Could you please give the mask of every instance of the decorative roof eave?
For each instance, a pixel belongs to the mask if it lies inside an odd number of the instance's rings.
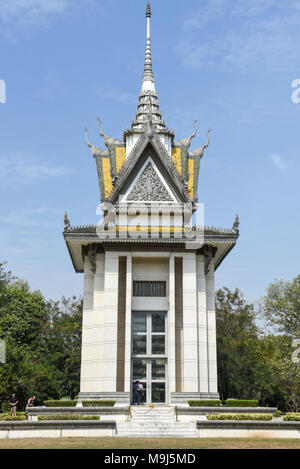
[[[145,238],[135,239],[111,239],[103,240],[99,239],[96,233],[96,227],[93,227],[93,232],[64,232],[63,234],[71,259],[74,269],[78,273],[82,273],[84,261],[82,255],[82,250],[84,246],[91,246],[95,252],[103,252],[107,249],[120,249],[124,251],[131,250],[137,250],[141,249],[146,252],[149,249],[160,249],[164,250],[174,249],[180,252],[186,251],[186,242],[181,239],[172,239],[168,238],[152,239]],[[211,247],[215,259],[214,264],[215,271],[231,251],[235,245],[239,235],[233,233],[229,234],[220,233],[219,236],[205,235],[203,246]],[[195,251],[199,252],[199,245],[195,245]]]
[[[179,173],[170,156],[161,141],[158,135],[154,133],[151,139],[149,136],[146,129],[133,148],[126,161],[123,165],[116,182],[113,190],[106,201],[110,203],[113,203],[136,163],[148,144],[149,143],[152,145],[164,166],[169,173],[174,183],[177,187],[182,195],[186,203],[194,203],[190,198],[187,188],[187,185],[183,178]]]
[[[93,225],[87,226],[70,227],[68,231],[64,231],[63,234],[65,241],[77,240],[79,241],[100,243],[107,242],[127,242],[131,240],[135,242],[137,239],[125,238],[120,238],[112,237],[105,239],[100,238],[97,234],[97,226]],[[204,242],[214,243],[218,244],[223,243],[235,244],[240,235],[228,230],[220,231],[216,231],[213,233],[205,228],[204,235]],[[152,238],[145,237],[141,235],[141,238],[136,241],[141,242],[167,242],[182,243],[188,241],[181,238]]]

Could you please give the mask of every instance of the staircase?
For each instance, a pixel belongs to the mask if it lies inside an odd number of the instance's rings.
[[[175,407],[162,407],[136,406],[130,408],[130,422],[117,422],[117,431],[116,436],[123,437],[195,437],[197,436],[195,422],[176,422]]]

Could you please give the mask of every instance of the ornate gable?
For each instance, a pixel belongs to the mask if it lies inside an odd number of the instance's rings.
[[[151,201],[158,202],[174,202],[174,197],[171,193],[167,188],[165,184],[151,160],[148,160],[146,164],[142,171],[138,176],[132,187],[129,191],[128,195],[126,196],[126,200],[131,202],[134,201],[140,201],[147,202]]]

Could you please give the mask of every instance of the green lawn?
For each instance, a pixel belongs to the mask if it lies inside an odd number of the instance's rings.
[[[139,438],[107,438],[60,438],[56,439],[52,438],[28,439],[6,439],[0,440],[0,449],[115,449],[211,449],[300,449],[300,439],[246,439],[242,438],[236,439],[221,438],[217,439],[202,439],[184,438],[186,439],[152,438],[147,439]]]

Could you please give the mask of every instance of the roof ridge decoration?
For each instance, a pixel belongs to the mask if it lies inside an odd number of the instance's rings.
[[[94,158],[99,157],[108,157],[109,155],[108,151],[104,149],[99,148],[94,145],[90,143],[88,137],[89,131],[87,127],[85,127],[86,136],[86,140],[87,146],[91,148],[92,150],[92,154]]]
[[[117,138],[111,137],[103,133],[101,129],[101,124],[102,124],[101,120],[99,116],[97,116],[98,124],[98,132],[100,136],[104,138],[104,142],[105,144],[108,148],[112,145],[121,145],[124,143]]]
[[[195,120],[194,123],[194,131],[189,137],[179,140],[174,143],[174,145],[183,146],[188,150],[191,144],[191,140],[196,136],[198,128],[197,123],[198,125],[198,120]]]
[[[200,159],[201,160],[204,154],[204,150],[209,146],[210,140],[210,135],[211,129],[208,129],[207,134],[207,142],[201,147],[197,149],[190,152],[189,151],[189,155]]]

